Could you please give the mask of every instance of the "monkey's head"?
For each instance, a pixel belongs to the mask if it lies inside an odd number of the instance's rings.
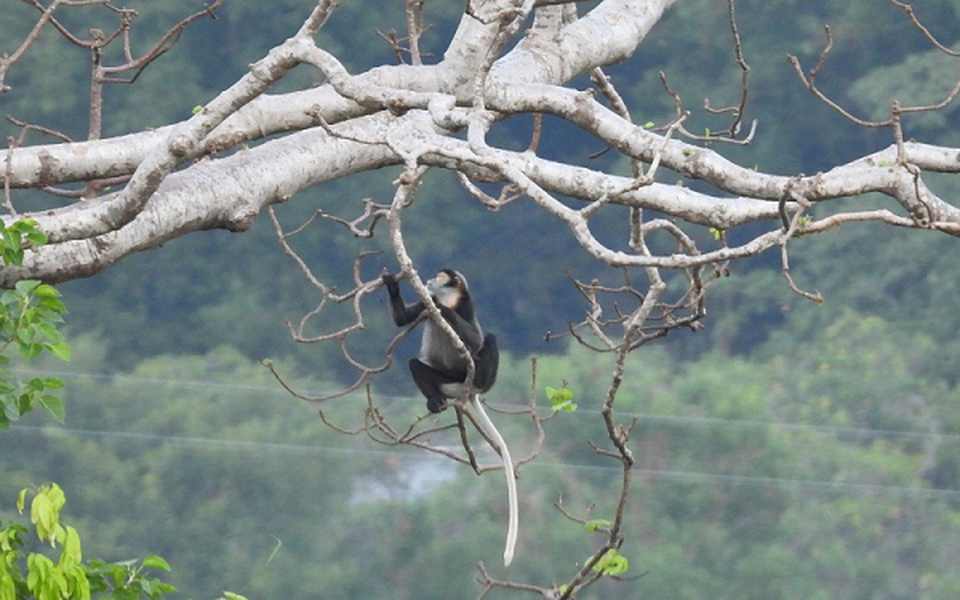
[[[468,297],[469,293],[466,279],[460,272],[450,269],[442,269],[436,277],[426,282],[427,288],[436,299],[439,304],[448,308],[455,309]]]

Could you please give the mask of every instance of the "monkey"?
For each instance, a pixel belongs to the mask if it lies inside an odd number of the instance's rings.
[[[451,269],[444,269],[426,283],[441,314],[454,330],[470,352],[475,364],[475,371],[472,388],[475,393],[486,393],[495,383],[499,362],[499,354],[496,338],[492,333],[484,335],[476,316],[474,306],[465,276]],[[445,409],[448,399],[460,398],[466,392],[463,385],[467,372],[467,363],[454,346],[452,340],[433,321],[427,320],[424,327],[420,357],[410,360],[409,367],[415,383],[427,399],[427,407],[430,412],[437,413]],[[404,304],[396,277],[384,273],[382,280],[388,291],[393,319],[399,328],[415,321],[426,310],[422,301],[410,305]]]
[[[509,566],[513,558],[518,529],[518,505],[513,462],[505,441],[487,414],[479,400],[479,395],[490,390],[495,383],[499,364],[499,352],[496,337],[489,333],[485,335],[476,316],[474,303],[466,279],[460,272],[446,268],[426,283],[433,301],[444,319],[451,327],[466,347],[474,364],[474,378],[469,388],[465,385],[468,371],[468,363],[455,346],[449,335],[428,317],[424,325],[419,357],[409,360],[409,368],[415,383],[427,400],[427,409],[432,413],[439,413],[446,409],[450,400],[466,396],[468,400],[462,408],[475,416],[475,421],[487,438],[492,441],[502,460],[507,482],[509,507],[509,519],[504,561],[505,566]],[[422,300],[408,306],[401,296],[397,277],[385,271],[380,278],[387,290],[393,322],[400,328],[414,322],[427,310]]]

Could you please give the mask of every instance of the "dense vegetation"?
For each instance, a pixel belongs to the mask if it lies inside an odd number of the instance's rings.
[[[341,368],[335,357],[291,343],[282,319],[312,308],[311,289],[279,249],[265,218],[245,235],[205,232],[128,260],[102,276],[62,285],[74,358],[69,366],[42,363],[40,375],[65,379],[66,429],[33,414],[0,435],[0,520],[9,521],[18,490],[56,480],[68,493],[65,514],[83,536],[85,552],[111,561],[159,553],[174,566],[169,579],[189,597],[211,598],[227,587],[250,597],[447,598],[451,589],[473,590],[474,558],[495,564],[504,523],[501,480],[322,428],[313,411],[283,393],[257,360],[269,356],[313,390],[335,387]],[[949,597],[960,595],[960,391],[956,368],[960,263],[955,239],[855,226],[812,242],[794,241],[793,276],[828,299],[819,307],[791,294],[778,274],[776,257],[733,265],[731,277],[716,284],[706,330],[672,337],[635,355],[620,408],[636,412],[640,431],[634,439],[644,478],[631,502],[630,574],[645,576],[595,589],[596,597],[720,598]],[[917,102],[936,95],[943,78],[940,62],[925,62],[927,46],[897,10],[868,1],[798,3],[787,0],[739,3],[740,24],[752,70],[751,116],[761,120],[755,144],[722,151],[783,173],[811,172],[890,140],[853,127],[803,93],[784,57],[789,52],[816,58],[827,21],[837,39],[828,85],[866,113],[881,109],[892,89]],[[563,271],[605,278],[560,230],[517,202],[494,216],[464,203],[451,182],[435,179],[421,193],[448,196],[457,216],[411,211],[407,237],[426,270],[452,264],[466,272],[511,358],[491,399],[494,404],[520,404],[530,388],[528,355],[540,354],[539,380],[550,386],[566,379],[580,406],[590,406],[607,371],[606,358],[541,340],[583,310]],[[109,134],[140,129],[182,118],[298,25],[304,3],[230,0],[217,21],[199,23],[134,85],[109,88]],[[596,501],[592,517],[608,517],[610,473],[590,448],[568,443],[602,424],[584,410],[548,422],[548,447],[521,475],[523,531],[513,578],[550,583],[590,553],[590,535],[551,507],[559,492],[573,513]],[[612,69],[638,121],[668,119],[674,107],[656,79],[662,69],[686,98],[709,97],[716,106],[734,98],[739,87],[724,13],[714,1],[680,2],[628,70]],[[84,136],[83,60],[50,36],[4,97],[3,112]],[[346,2],[323,33],[349,49],[354,68],[389,60],[390,50],[371,33],[400,24],[402,2],[382,12]],[[296,241],[319,258],[316,268],[336,277],[360,246],[352,237],[328,228],[305,233]],[[316,198],[385,196],[395,171],[376,182],[352,180],[315,191]],[[954,109],[912,124],[908,132],[931,141],[956,144]],[[421,408],[406,378],[383,377],[380,388],[390,410],[411,415]],[[601,151],[594,142],[547,127],[543,149],[557,153]],[[960,27],[955,3],[937,2],[922,11],[945,39]],[[176,18],[189,3],[141,3],[142,20]],[[280,208],[284,223],[299,224],[316,210],[307,196]],[[531,124],[507,121],[498,133],[521,144]],[[437,2],[435,40],[448,35],[450,9]],[[358,397],[342,401],[334,416],[356,422]],[[33,17],[25,5],[8,10],[22,32]],[[522,452],[531,432],[505,431]],[[696,114],[691,129],[710,127],[710,117]],[[960,187],[944,180],[942,193]]]

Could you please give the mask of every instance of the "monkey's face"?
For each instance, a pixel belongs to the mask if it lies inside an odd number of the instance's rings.
[[[444,269],[439,272],[436,277],[426,282],[427,288],[436,299],[438,303],[448,308],[455,309],[461,301],[465,293],[466,287],[466,283],[462,276],[458,273],[449,269]]]

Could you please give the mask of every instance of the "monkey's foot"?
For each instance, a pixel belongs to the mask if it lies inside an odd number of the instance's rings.
[[[432,413],[437,413],[441,412],[446,409],[447,405],[446,399],[441,397],[436,398],[427,398],[427,406],[428,410]]]

